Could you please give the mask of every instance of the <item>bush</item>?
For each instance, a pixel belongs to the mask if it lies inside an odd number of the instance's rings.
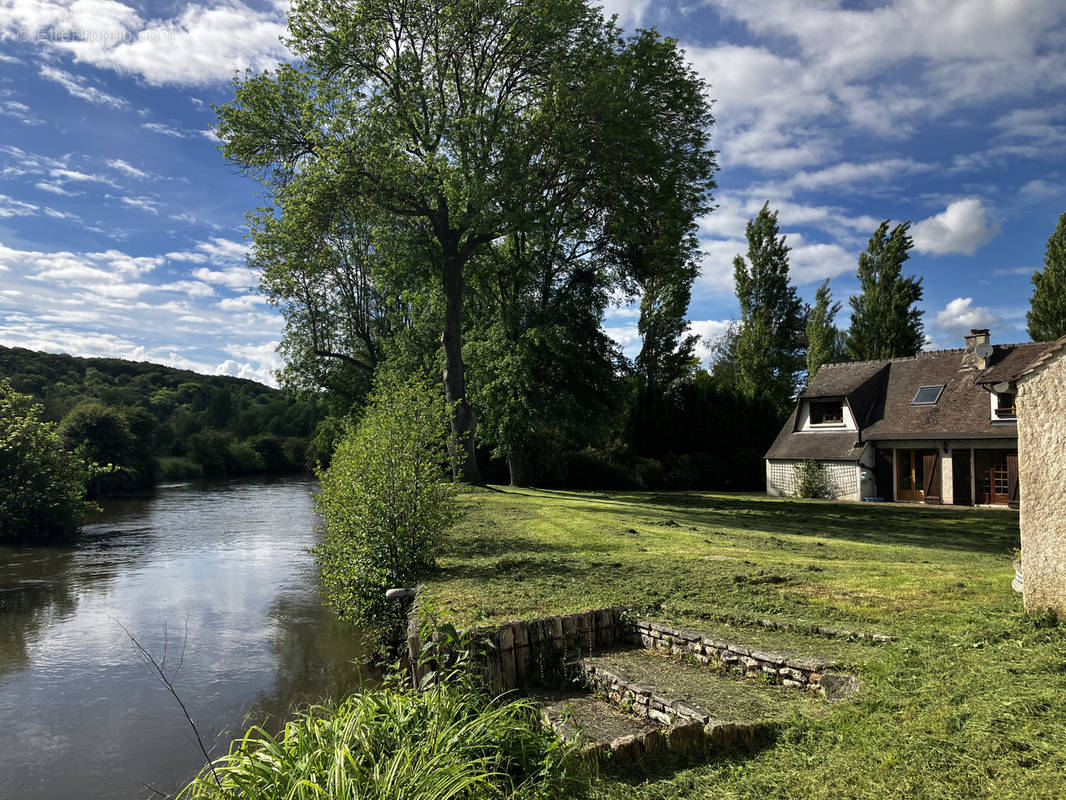
[[[796,493],[799,497],[815,499],[831,499],[833,495],[830,485],[828,473],[823,463],[812,459],[806,459],[795,466],[795,481]]]
[[[359,424],[337,447],[330,467],[319,474],[322,488],[316,502],[325,526],[325,536],[316,551],[327,596],[340,615],[379,631],[397,614],[396,604],[385,601],[384,592],[391,587],[412,585],[434,563],[444,530],[455,520],[454,485],[446,480],[448,420],[444,398],[417,379],[404,380],[387,375],[381,379]]]
[[[202,477],[203,473],[202,467],[196,462],[188,458],[178,457],[162,457],[159,462],[159,479],[164,480],[173,480]]]
[[[213,764],[220,786],[210,767],[179,794],[179,800],[203,800],[316,797],[338,800],[377,800],[381,798],[418,798],[422,800],[458,800],[489,797],[547,800],[583,796],[588,784],[579,756],[540,724],[536,704],[527,698],[511,702],[492,701],[466,685],[440,684],[418,692],[381,689],[353,695],[338,706],[315,706],[296,716],[277,737],[256,726],[231,745],[229,754]]]
[[[94,506],[83,499],[86,485],[91,476],[90,470],[82,460],[63,447],[54,425],[41,420],[42,407],[27,396],[14,391],[9,380],[0,381],[0,541],[20,540],[29,542],[73,534],[81,525],[85,512]]]
[[[238,441],[230,443],[225,455],[225,470],[227,474],[242,474],[264,472],[267,468],[265,460],[250,442]]]

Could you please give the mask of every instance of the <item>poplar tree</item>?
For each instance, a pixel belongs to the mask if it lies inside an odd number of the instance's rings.
[[[908,258],[913,242],[909,234],[910,221],[898,224],[889,232],[889,220],[883,220],[869,241],[867,250],[859,256],[857,273],[862,292],[849,300],[852,308],[851,322],[846,341],[846,356],[852,360],[872,360],[914,356],[921,350],[924,340],[921,311],[916,304],[922,299],[923,291],[920,278],[902,276],[902,266]]]
[[[816,293],[814,306],[809,308],[807,316],[806,334],[807,344],[806,356],[807,380],[808,385],[812,382],[822,365],[835,361],[841,356],[841,333],[834,324],[835,317],[842,307],[840,302],[833,302],[828,277],[821,285]]]
[[[776,211],[770,211],[768,202],[746,226],[748,245],[747,260],[741,254],[734,259],[734,275],[741,316],[735,349],[736,383],[741,392],[749,398],[766,397],[782,410],[789,406],[796,389],[796,379],[801,363],[802,336],[804,324],[802,304],[789,280],[789,248],[779,231]]]
[[[1034,286],[1030,310],[1027,314],[1028,332],[1033,341],[1050,341],[1066,336],[1066,212],[1060,216],[1056,229],[1049,238],[1044,258],[1044,270],[1035,272],[1031,279]]]

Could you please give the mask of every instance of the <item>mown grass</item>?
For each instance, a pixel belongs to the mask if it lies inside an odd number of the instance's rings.
[[[863,645],[790,631],[783,633],[733,626],[733,638],[756,635],[763,646],[840,657],[861,674],[865,684],[856,702],[838,704],[820,719],[797,719],[772,746],[749,757],[601,781],[594,790],[600,798],[1066,798],[1066,630],[1023,616],[1019,597],[1010,589],[1011,552],[1018,544],[1017,516],[1011,512],[773,500],[753,495],[623,493],[619,494],[492,490],[464,495],[467,517],[451,534],[447,551],[424,591],[434,606],[455,610],[461,622],[483,622],[615,604],[634,604],[651,616],[708,629],[725,615],[889,633],[899,638],[883,645]]]

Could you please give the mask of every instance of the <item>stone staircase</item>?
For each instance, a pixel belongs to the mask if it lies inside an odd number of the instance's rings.
[[[824,712],[828,702],[819,695],[773,684],[768,679],[739,676],[725,669],[686,658],[640,648],[612,650],[585,657],[575,663],[576,688],[565,691],[532,690],[531,695],[542,703],[542,717],[564,740],[577,743],[589,756],[615,764],[627,764],[666,753],[692,757],[709,756],[723,752],[744,752],[772,739],[777,730],[796,715],[813,716]]]

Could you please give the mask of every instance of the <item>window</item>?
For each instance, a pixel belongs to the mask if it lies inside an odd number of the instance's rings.
[[[998,418],[1012,418],[1016,417],[1015,393],[1009,392],[998,392],[996,395],[996,402],[995,413]]]
[[[818,425],[843,424],[843,400],[831,400],[829,401],[810,401],[810,421],[811,425]]]
[[[911,404],[912,406],[931,405],[936,405],[944,388],[944,385],[933,385],[931,386],[923,386],[919,388]]]

